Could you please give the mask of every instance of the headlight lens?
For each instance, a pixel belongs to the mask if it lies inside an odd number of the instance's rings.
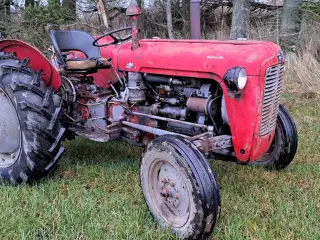
[[[244,68],[242,67],[235,67],[228,70],[224,77],[224,81],[228,87],[231,91],[238,91],[244,89],[245,86],[247,81],[247,74]]]
[[[237,84],[239,89],[241,90],[245,87],[247,80],[247,74],[244,68],[242,68],[239,73]]]

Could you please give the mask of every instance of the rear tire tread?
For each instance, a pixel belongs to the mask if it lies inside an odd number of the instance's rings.
[[[41,70],[36,73],[34,75],[32,79],[31,84],[38,87],[40,86],[42,72]]]
[[[0,174],[2,178],[8,180],[15,185],[18,183],[28,183],[46,176],[57,168],[59,159],[64,152],[64,148],[60,146],[64,136],[65,129],[61,127],[59,123],[60,109],[54,106],[53,97],[53,88],[45,85],[41,78],[42,71],[35,72],[30,68],[28,59],[21,61],[18,60],[10,54],[0,53],[0,86],[11,100],[16,109],[17,113],[19,117],[20,127],[22,133],[21,144],[22,144],[20,154],[17,160],[12,166],[5,168],[0,168]]]

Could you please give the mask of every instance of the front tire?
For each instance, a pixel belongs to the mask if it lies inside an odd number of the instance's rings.
[[[171,136],[162,136],[157,138],[149,144],[143,155],[140,173],[142,190],[147,204],[151,213],[157,222],[162,226],[166,228],[170,228],[178,237],[189,239],[207,238],[212,232],[217,222],[220,212],[220,198],[219,189],[213,172],[208,162],[199,150],[187,140]]]
[[[10,54],[0,53],[0,102],[0,136],[1,140],[0,155],[0,178],[9,181],[13,184],[24,183],[28,183],[46,176],[56,169],[58,160],[65,149],[60,146],[64,131],[60,126],[58,121],[60,109],[55,107],[53,100],[53,91],[52,87],[46,86],[41,79],[41,72],[35,72],[29,66],[28,60],[21,61]],[[10,115],[5,113],[10,111]]]
[[[272,143],[269,149],[261,158],[254,162],[250,163],[250,165],[258,166],[262,166],[269,170],[275,169],[280,170],[285,168],[291,163],[295,156],[297,150],[298,144],[298,136],[296,126],[294,120],[289,112],[284,106],[280,104],[279,108],[279,112],[277,120],[276,130],[274,138]]]

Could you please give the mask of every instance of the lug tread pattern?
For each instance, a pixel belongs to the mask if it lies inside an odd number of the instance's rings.
[[[39,87],[40,85],[42,72],[40,69],[36,74],[35,72],[35,76],[33,76],[31,83],[33,86],[37,86]]]
[[[22,82],[18,81],[13,81],[11,85],[12,90],[15,91],[19,91],[23,90],[30,91],[36,94],[41,97],[42,97],[46,94],[43,91],[36,86]]]
[[[0,52],[0,60],[12,59],[17,60],[17,59],[14,54],[15,53],[10,52],[8,53]]]
[[[46,108],[49,107],[50,104],[52,100],[53,94],[53,88],[51,87],[49,87],[46,92],[43,100],[42,106]]]
[[[53,161],[48,165],[47,166],[45,169],[48,173],[54,164],[55,165],[56,165],[58,161],[61,157],[63,154],[65,150],[64,147],[60,147]]]
[[[51,152],[49,153],[55,152],[56,149],[59,145],[60,147],[60,144],[63,138],[65,132],[65,128],[61,128],[59,133],[56,138],[54,143],[53,143],[48,151]]]
[[[50,123],[48,127],[48,130],[53,130],[55,125],[57,124],[57,120],[59,119],[61,111],[61,108],[56,108],[56,109],[51,119]]]
[[[28,100],[24,100],[26,101],[20,102],[18,103],[21,109],[21,110],[25,110],[32,111],[42,116],[43,116],[49,120],[52,118],[52,114],[49,112],[44,108]],[[49,129],[50,131],[50,128]]]
[[[27,75],[32,76],[32,72],[31,69],[28,69],[22,66],[21,62],[20,61],[18,66],[13,66],[3,65],[2,67],[6,74],[11,74],[13,72],[17,72],[22,73]],[[6,59],[10,59],[12,58],[8,58]]]
[[[23,183],[27,183],[29,179],[28,175],[24,172],[22,170],[19,175],[23,182]]]
[[[60,145],[64,135],[65,129],[61,127],[59,123],[60,109],[55,107],[52,99],[53,93],[52,88],[45,85],[41,79],[41,71],[37,72],[33,71],[29,66],[29,60],[27,59],[20,61],[11,55],[0,52],[0,86],[6,93],[12,101],[15,107],[20,120],[20,127],[22,134],[22,146],[20,154],[17,161],[11,166],[7,168],[0,168],[0,175],[3,179],[8,181],[15,185],[21,183],[29,183],[42,178],[53,172],[58,167],[58,161],[64,152],[64,148]],[[24,99],[27,92],[28,99]],[[39,101],[42,97],[42,101]]]
[[[39,136],[44,137],[42,138],[46,139],[51,142],[54,141],[55,141],[55,136],[52,132],[47,130],[48,129],[42,129],[40,123],[34,119],[30,117],[28,117],[28,121],[26,121],[26,123],[27,129],[33,132]]]

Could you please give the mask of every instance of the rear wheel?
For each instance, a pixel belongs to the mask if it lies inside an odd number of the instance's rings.
[[[206,238],[211,234],[220,214],[220,198],[219,189],[213,172],[208,162],[202,154],[194,145],[184,139],[170,136],[163,136],[156,139],[149,144],[143,156],[141,164],[141,184],[146,202],[154,218],[161,226],[172,229],[174,233],[183,238],[192,239]]]
[[[41,78],[41,72],[36,72],[29,68],[28,61],[21,61],[10,54],[0,53],[0,178],[10,181],[13,184],[22,183],[27,183],[33,180],[42,178],[52,172],[57,166],[57,162],[64,150],[60,145],[64,131],[59,125],[59,115],[60,109],[55,107],[53,100],[53,89],[45,85]]]
[[[275,135],[272,143],[269,149],[261,158],[254,162],[249,165],[262,166],[268,169],[275,169],[279,170],[285,168],[291,163],[295,156],[297,150],[298,142],[298,136],[296,126],[294,121],[288,110],[281,104],[280,107],[277,122]]]

